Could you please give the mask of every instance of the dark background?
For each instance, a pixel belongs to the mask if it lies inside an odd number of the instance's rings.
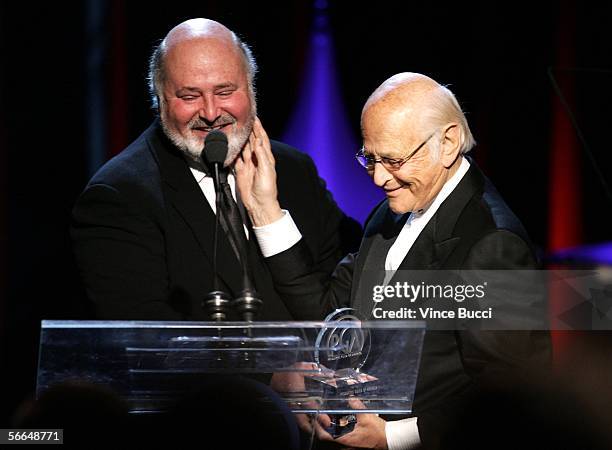
[[[328,9],[343,96],[356,138],[362,104],[378,85],[395,72],[411,71],[425,73],[453,89],[466,112],[478,144],[474,155],[526,227],[545,256],[549,252],[550,198],[558,185],[551,185],[550,160],[554,153],[553,136],[569,123],[556,121],[555,110],[567,119],[548,76],[552,68],[569,94],[570,102],[601,171],[608,177],[610,157],[607,132],[611,123],[612,39],[612,8],[580,2],[484,2],[480,4],[429,5],[425,2],[369,3],[330,1]],[[70,253],[68,232],[70,209],[89,178],[86,127],[88,81],[86,63],[91,46],[86,29],[87,4],[3,2],[0,8],[1,101],[0,118],[0,155],[1,259],[0,337],[2,341],[3,418],[35,387],[37,332],[42,318],[83,318],[88,312]],[[260,115],[271,137],[281,137],[295,100],[314,11],[310,2],[243,2],[209,1],[200,3],[175,1],[165,3],[109,1],[105,6],[105,24],[97,35],[105,43],[103,78],[106,84],[108,156],[139,135],[152,119],[144,79],[150,48],[176,24],[190,17],[208,17],[226,24],[252,46],[260,68],[257,83]],[[579,244],[610,240],[610,205],[582,146],[577,146],[578,161],[573,176],[560,181],[577,193],[581,214],[566,219],[580,224]],[[573,72],[573,68],[600,69],[604,72]]]

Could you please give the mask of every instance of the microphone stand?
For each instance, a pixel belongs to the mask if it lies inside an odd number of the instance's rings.
[[[227,307],[230,303],[227,294],[218,290],[217,259],[218,228],[220,215],[224,213],[224,218],[237,249],[243,274],[243,289],[231,305],[243,318],[247,322],[252,322],[264,301],[259,298],[249,274],[248,259],[248,243],[246,237],[241,229],[234,230],[227,212],[223,207],[219,173],[219,165],[225,161],[228,149],[227,137],[222,131],[212,131],[206,137],[201,157],[204,163],[210,168],[214,175],[216,198],[216,218],[215,222],[213,263],[214,275],[214,290],[207,295],[204,302],[213,319],[218,321],[223,320],[227,317]],[[239,237],[237,233],[243,233]]]
[[[248,249],[238,244],[240,238],[235,233],[243,233],[243,229],[235,230],[231,227],[228,227],[237,245],[240,255],[240,260],[243,273],[243,289],[232,303],[233,309],[240,313],[245,322],[252,322],[257,314],[263,302],[259,297],[249,274],[248,261]],[[255,367],[256,363],[256,354],[245,350],[242,354],[242,364],[246,367]],[[252,328],[247,325],[244,330],[244,335],[248,341],[253,337]],[[226,222],[230,223],[225,210],[217,212],[225,214]],[[247,238],[243,235],[244,242],[248,245]],[[249,346],[253,345],[252,342]]]
[[[217,268],[218,236],[218,232],[220,224],[219,215],[222,208],[222,201],[219,178],[219,163],[215,162],[211,164],[213,167],[215,188],[216,194],[215,198],[217,214],[215,216],[215,224],[213,238],[213,290],[206,295],[203,301],[203,305],[209,313],[212,320],[220,322],[226,320],[231,303],[231,299],[228,294],[219,289],[219,280]]]
[[[232,303],[232,307],[242,315],[244,321],[250,322],[254,319],[263,303],[263,302],[259,297],[249,274],[248,259],[248,253],[244,255],[244,251],[248,252],[248,248],[240,248],[239,245],[240,259],[243,276],[243,289]],[[238,242],[239,237],[234,234],[237,233],[242,232],[242,230],[233,230],[230,226],[230,232],[231,232],[235,242]]]

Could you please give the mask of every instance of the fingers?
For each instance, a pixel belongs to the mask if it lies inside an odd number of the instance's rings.
[[[312,427],[310,421],[310,420],[307,414],[295,414],[295,418],[298,426],[301,430],[307,433],[312,433]]]
[[[253,126],[253,130],[251,134],[255,137],[255,140],[253,148],[258,159],[268,164],[273,166],[275,163],[274,157],[271,151],[271,148],[269,138],[260,121],[258,117],[256,117]]]
[[[256,116],[254,123],[253,129],[256,135],[256,137],[260,139],[265,142],[269,142],[269,138],[259,118],[257,117]]]
[[[318,422],[325,428],[329,427],[331,424],[331,418],[326,414],[319,414],[317,418]]]
[[[236,173],[237,174],[241,173],[242,170],[244,170],[244,163],[242,159],[241,157],[237,158],[234,165],[234,169]]]
[[[315,429],[315,433],[318,439],[324,441],[333,441],[334,439],[328,432],[324,430],[320,423],[319,424],[318,420],[314,420],[313,423]]]
[[[239,157],[235,161],[234,168],[237,174],[246,171],[251,168],[252,156],[252,147],[250,143],[250,139],[246,143]]]
[[[349,397],[348,402],[349,406],[353,409],[359,410],[360,409],[367,409],[365,405],[362,401],[355,397]]]
[[[313,429],[317,438],[321,440],[328,441],[333,441],[333,437],[323,429],[319,421],[321,416],[317,417],[310,414],[296,414],[295,417],[299,428],[303,431],[307,433],[312,433]]]
[[[241,155],[243,160],[248,164],[251,162],[253,153],[254,143],[254,138],[252,133],[251,133],[242,151]]]

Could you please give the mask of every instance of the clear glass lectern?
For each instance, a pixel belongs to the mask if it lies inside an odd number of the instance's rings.
[[[206,382],[208,376],[228,374],[252,377],[267,384],[285,400],[293,412],[309,413],[350,414],[356,412],[348,406],[347,397],[356,397],[362,402],[365,412],[392,414],[406,414],[411,412],[425,328],[424,321],[372,321],[339,320],[323,322],[162,322],[138,321],[42,321],[37,386],[37,395],[57,383],[76,380],[107,386],[119,394],[127,403],[132,414],[163,412],[177,399]]]

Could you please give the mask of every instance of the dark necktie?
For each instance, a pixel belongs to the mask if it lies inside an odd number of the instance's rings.
[[[228,171],[223,169],[220,173],[220,188],[223,206],[219,219],[223,228],[232,247],[240,259],[239,254],[247,255],[247,270],[254,289],[258,291],[265,303],[260,313],[262,319],[271,320],[288,320],[292,317],[274,289],[271,276],[263,260],[255,238],[247,239],[244,230],[244,223],[248,224],[248,217],[240,200],[240,192],[236,191],[237,203],[233,198],[228,180]]]
[[[231,188],[228,182],[228,170],[220,170],[219,175],[223,206],[223,213],[220,218],[222,222],[226,222],[224,227],[228,233],[228,237],[240,261],[242,255],[248,255],[248,245],[244,229],[243,220],[238,206],[232,195]]]

